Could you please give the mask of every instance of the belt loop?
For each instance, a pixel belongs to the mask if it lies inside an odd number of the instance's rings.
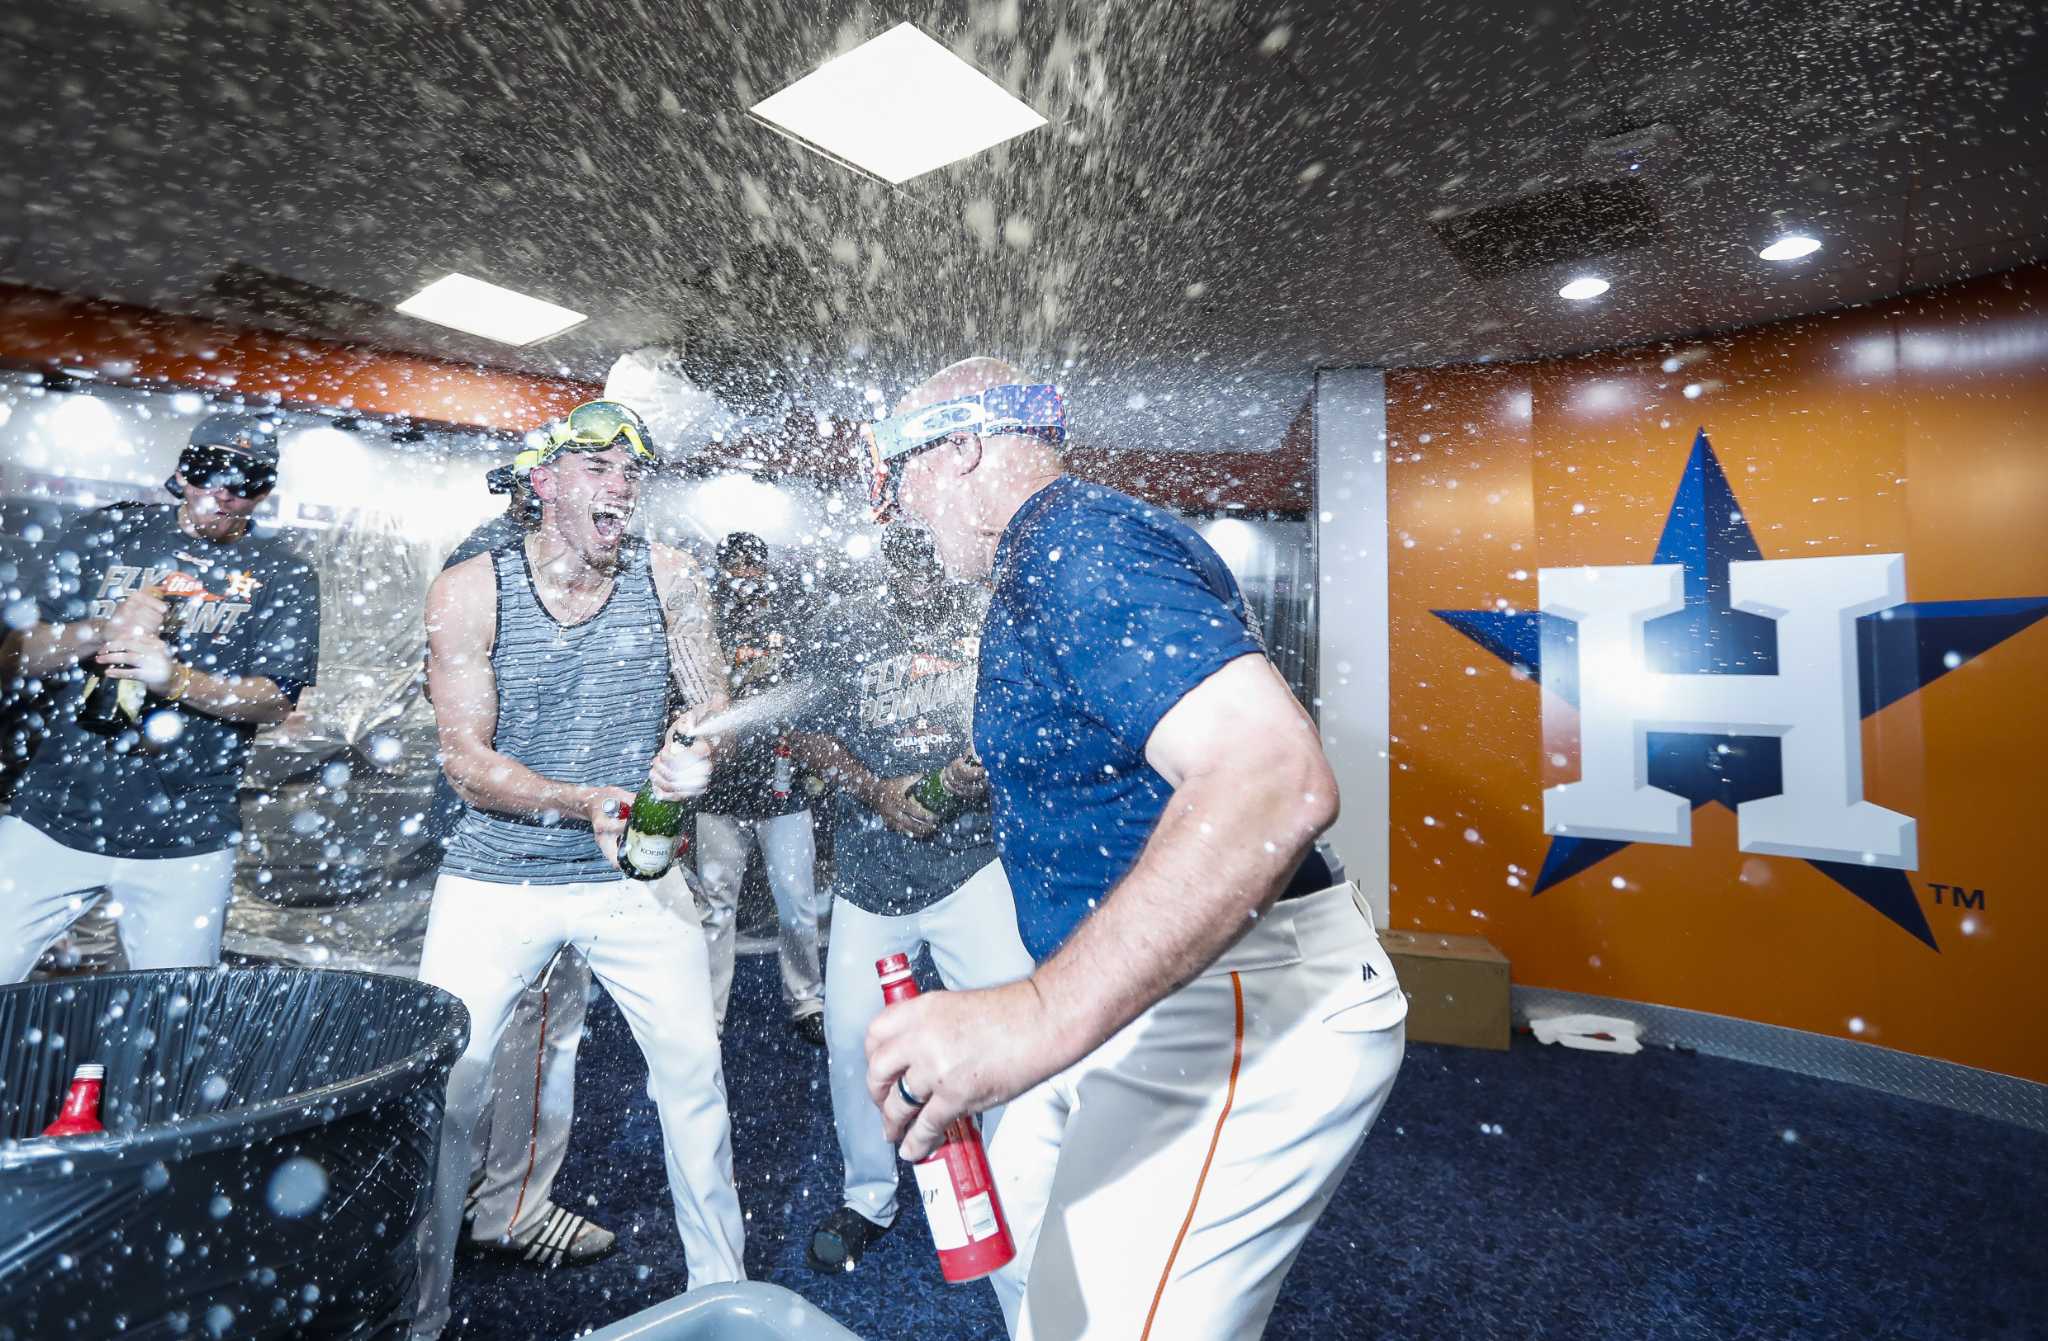
[[[1359,913],[1377,937],[1377,930],[1367,896],[1361,885],[1355,879],[1348,882],[1350,887],[1353,902]]]

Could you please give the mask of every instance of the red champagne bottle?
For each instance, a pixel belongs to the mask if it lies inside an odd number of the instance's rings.
[[[104,1065],[88,1063],[78,1066],[63,1101],[59,1117],[43,1130],[42,1136],[50,1137],[65,1137],[103,1132],[104,1128],[99,1116],[104,1075]]]
[[[774,747],[772,780],[775,797],[778,801],[787,800],[793,789],[793,758],[791,749],[786,739],[779,739]]]
[[[947,1126],[945,1144],[913,1167],[937,1250],[943,1275],[948,1284],[975,1281],[1012,1261],[1016,1250],[998,1199],[978,1128],[973,1118],[964,1116]],[[920,995],[905,954],[893,954],[877,961],[876,966],[886,1006]]]

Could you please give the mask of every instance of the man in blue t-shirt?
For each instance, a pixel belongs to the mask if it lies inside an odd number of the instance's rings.
[[[877,512],[899,507],[929,524],[950,572],[992,583],[978,675],[975,740],[990,780],[996,837],[1036,972],[1012,986],[929,994],[882,1012],[869,1031],[869,1089],[905,1159],[928,1155],[953,1119],[1011,1100],[989,1156],[1020,1253],[996,1284],[1015,1338],[1251,1338],[1261,1333],[1287,1269],[1388,1096],[1403,1052],[1405,1004],[1356,886],[1336,885],[1311,843],[1337,816],[1338,794],[1314,726],[1263,652],[1233,578],[1213,550],[1170,513],[1063,472],[1064,405],[1058,392],[993,359],[970,359],[939,372],[871,432]]]
[[[318,585],[310,565],[280,539],[253,533],[250,518],[276,481],[278,446],[274,423],[248,414],[214,414],[197,424],[166,487],[178,505],[119,504],[87,513],[53,540],[56,562],[48,587],[37,594],[37,621],[0,642],[0,680],[54,695],[61,706],[17,787],[11,816],[0,820],[0,983],[23,979],[47,946],[79,917],[100,888],[109,891],[127,961],[135,970],[216,963],[240,830],[237,794],[251,741],[259,727],[284,720],[315,674],[319,641]],[[118,712],[95,733],[78,718],[104,677],[120,685]]]

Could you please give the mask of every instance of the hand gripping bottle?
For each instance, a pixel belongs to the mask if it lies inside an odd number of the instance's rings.
[[[1007,1264],[1015,1255],[1015,1248],[997,1197],[978,1126],[972,1117],[962,1117],[948,1126],[944,1145],[913,1167],[944,1277],[949,1284],[974,1281]],[[876,965],[886,1006],[920,995],[905,954],[894,954],[878,960]]]
[[[109,738],[117,737],[136,726],[149,695],[140,681],[116,679],[89,667],[77,717],[77,724],[87,732]],[[181,571],[170,571],[151,592],[169,603],[168,611],[155,635],[167,645],[177,645],[188,604],[193,599],[216,600],[199,580]]]
[[[946,786],[944,779],[945,766],[932,769],[921,776],[911,789],[910,796],[942,823],[950,821],[966,808],[966,803]]]
[[[105,1067],[101,1064],[86,1063],[78,1066],[63,1101],[59,1117],[43,1130],[42,1135],[48,1137],[63,1137],[98,1133],[105,1130],[99,1116]]]
[[[664,800],[656,799],[651,781],[644,783],[633,803],[620,806],[620,818],[628,820],[628,828],[620,843],[619,864],[624,874],[636,880],[653,881],[665,876],[680,851],[686,853],[690,845],[684,829],[694,810],[690,802],[682,799]],[[677,737],[686,747],[693,742],[693,738],[685,735]]]

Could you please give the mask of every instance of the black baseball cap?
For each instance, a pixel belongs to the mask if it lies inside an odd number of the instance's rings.
[[[254,415],[235,413],[216,413],[203,418],[191,431],[185,451],[181,455],[178,471],[165,481],[166,490],[181,500],[184,495],[177,478],[189,465],[205,460],[228,461],[239,467],[254,494],[263,492],[274,482],[280,457],[279,443],[274,421]]]
[[[728,571],[741,566],[766,568],[768,564],[768,546],[762,538],[753,533],[737,531],[726,535],[717,548],[717,565],[722,570]]]

